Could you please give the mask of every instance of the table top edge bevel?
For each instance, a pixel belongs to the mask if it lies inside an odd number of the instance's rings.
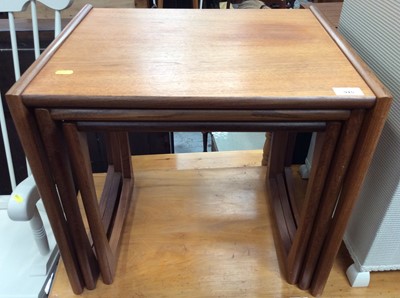
[[[20,78],[9,90],[6,94],[7,97],[11,95],[21,97],[23,93],[28,86],[33,80],[40,72],[44,66],[48,63],[51,58],[64,42],[72,33],[91,10],[93,8],[91,4],[86,4],[78,13],[67,25],[63,30],[52,42],[39,57],[37,60],[32,63],[28,69],[24,72]]]
[[[336,80],[332,75],[328,76],[327,84],[320,85],[316,88],[314,82],[308,85],[309,81],[303,83],[299,92],[298,87],[294,89],[286,88],[275,88],[267,84],[267,87],[256,87],[254,92],[242,87],[235,88],[235,93],[228,88],[235,80],[217,90],[209,90],[200,84],[196,84],[190,85],[190,81],[188,87],[182,88],[178,86],[169,88],[162,79],[157,88],[150,89],[146,87],[147,81],[140,80],[134,90],[128,86],[132,86],[131,79],[135,79],[135,76],[143,77],[140,71],[127,75],[125,73],[126,69],[122,68],[122,76],[120,73],[120,67],[112,64],[110,69],[101,66],[101,69],[107,70],[107,74],[94,79],[85,79],[93,76],[86,75],[86,71],[92,71],[84,66],[81,72],[79,67],[69,65],[68,55],[72,55],[71,49],[80,44],[77,40],[82,37],[87,36],[81,34],[87,30],[93,31],[98,23],[91,21],[95,20],[99,21],[99,16],[93,10],[83,24],[79,26],[77,32],[68,37],[68,41],[61,48],[45,67],[41,71],[34,81],[25,89],[24,95],[33,96],[42,96],[49,95],[53,96],[55,101],[59,101],[55,98],[59,95],[64,96],[68,95],[79,97],[85,95],[92,97],[96,97],[103,94],[109,96],[117,95],[122,97],[125,96],[162,96],[166,94],[173,96],[184,96],[187,94],[195,94],[202,97],[213,96],[223,96],[227,94],[234,95],[238,94],[249,97],[254,96],[262,96],[270,94],[274,96],[284,96],[288,95],[295,96],[308,96],[321,95],[329,97],[334,95],[337,92],[332,90],[333,87],[360,87],[366,96],[370,96],[374,94],[364,81],[350,64],[344,55],[336,48],[337,46],[325,31],[310,11],[308,12],[306,20],[312,20],[312,24],[318,28],[318,32],[322,33],[322,39],[333,51],[336,56],[340,56],[340,60],[346,71],[344,75],[349,75],[351,84],[347,82],[350,80]],[[54,73],[59,69],[73,69],[73,76],[55,76]],[[116,86],[115,82],[120,82],[122,78],[121,88],[105,87],[109,81],[113,81],[112,86]],[[77,84],[76,88],[71,88],[74,84],[73,78],[82,79],[78,82],[85,82]],[[188,78],[195,78],[196,74],[188,70]],[[90,47],[85,47],[89,53],[98,51]],[[322,63],[321,69],[326,68],[326,63]],[[153,66],[152,61],[143,60]],[[83,51],[82,55],[87,56],[87,52]],[[151,76],[151,71],[144,74]],[[127,69],[130,70],[131,65],[129,64]],[[53,83],[49,85],[47,79]],[[50,85],[58,89],[51,89]],[[160,66],[156,62],[154,66]],[[223,71],[221,75],[227,75]],[[257,86],[263,86],[262,82]],[[188,69],[184,68],[185,69],[178,69],[184,71]],[[330,73],[330,71],[326,71],[323,73]],[[279,38],[277,42],[282,42]],[[105,67],[110,67],[107,63]],[[171,68],[168,65],[167,70]],[[187,90],[196,90],[195,92]],[[290,40],[294,39],[289,36]],[[204,99],[199,100],[204,102]],[[98,82],[102,83],[100,86]],[[105,59],[100,61],[106,61]],[[161,62],[165,60],[161,59]],[[66,67],[63,63],[66,63]]]
[[[379,80],[374,72],[364,61],[353,48],[338,31],[334,29],[324,15],[317,6],[311,4],[310,9],[311,11],[319,22],[339,48],[347,58],[352,65],[371,90],[376,96],[376,100],[387,100],[392,101],[393,97],[390,92],[384,84]]]
[[[25,105],[34,108],[108,108],[117,109],[121,108],[142,109],[170,109],[192,109],[196,110],[201,109],[207,110],[222,109],[238,110],[245,109],[352,109],[366,109],[371,108],[374,104],[377,98],[370,96],[333,96],[275,97],[271,96],[245,97],[207,97],[185,96],[166,96],[162,97],[140,96],[91,96],[89,101],[87,96],[73,96],[63,95],[59,96],[49,95],[26,95],[22,94],[22,99]]]

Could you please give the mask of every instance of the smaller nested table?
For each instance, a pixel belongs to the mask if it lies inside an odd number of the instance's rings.
[[[271,200],[281,241],[278,247],[284,256],[287,280],[306,289],[311,287],[311,294],[321,294],[341,241],[344,229],[369,164],[392,100],[382,86],[342,40],[329,27],[316,10],[161,10],[95,9],[87,5],[7,94],[7,100],[20,137],[49,216],[74,293],[81,293],[85,287],[94,290],[99,273],[104,283],[111,284],[114,278],[121,232],[131,198],[134,182],[127,136],[127,131],[259,131],[272,132],[272,140],[265,153],[269,160],[267,178]],[[317,131],[317,137],[312,170],[305,197],[300,200],[295,197],[288,167],[294,132]],[[98,200],[95,192],[85,134],[88,130],[107,133],[109,169],[102,195]],[[90,240],[86,234],[76,195],[80,191],[90,229]]]

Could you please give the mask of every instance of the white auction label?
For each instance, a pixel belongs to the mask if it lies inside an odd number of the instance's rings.
[[[336,95],[340,95],[357,96],[363,96],[364,94],[360,88],[356,87],[333,87],[333,91],[334,91]]]

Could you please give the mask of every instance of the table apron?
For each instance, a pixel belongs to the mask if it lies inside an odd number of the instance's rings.
[[[172,121],[207,121],[222,122],[230,121],[234,122],[239,121],[241,122],[268,121],[272,122],[277,121],[340,121],[347,120],[350,115],[350,110],[185,110],[173,109],[169,110],[153,109],[50,109],[52,120],[76,121],[161,121],[165,122]]]
[[[97,131],[114,132],[121,131],[144,132],[153,132],[190,131],[211,131],[244,132],[255,132],[278,131],[312,132],[319,131],[324,131],[326,126],[326,122],[76,122],[77,126],[80,131]]]

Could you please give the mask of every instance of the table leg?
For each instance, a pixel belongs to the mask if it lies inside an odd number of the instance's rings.
[[[131,161],[131,157],[128,134],[129,133],[119,132],[116,134],[118,142],[118,147],[120,151],[120,159],[122,174],[122,187],[118,207],[116,211],[115,218],[110,238],[110,243],[111,249],[115,257],[118,258],[120,241],[121,239],[122,231],[130,204],[132,196],[134,182]]]
[[[293,284],[297,283],[298,277],[302,267],[304,258],[312,229],[313,224],[317,214],[319,204],[331,161],[332,157],[334,153],[341,127],[340,122],[328,122],[325,132],[318,132],[317,134],[313,159],[313,166],[311,171],[303,204],[300,213],[300,220],[297,225],[297,230],[290,249],[287,260],[287,274],[288,282]]]
[[[118,133],[112,132],[111,133],[107,133],[106,140],[107,150],[108,162],[114,166],[114,171],[117,172],[121,172],[121,160],[119,142]]]
[[[107,156],[109,165],[103,191],[100,200],[100,214],[101,214],[104,226],[109,235],[111,232],[111,222],[115,215],[115,207],[118,201],[121,203],[121,197],[124,197],[127,193],[131,194],[133,190],[133,186],[134,182],[133,173],[131,162],[131,157],[128,133],[121,132],[115,133],[107,133],[106,138]],[[126,179],[131,180],[129,183],[129,193],[120,192],[121,188],[123,190],[127,183]]]
[[[323,242],[327,232],[337,200],[341,190],[341,186],[351,158],[356,140],[359,133],[364,115],[364,111],[360,110],[352,111],[351,116],[344,126],[329,170],[329,176],[325,185],[315,222],[313,228],[303,266],[299,279],[299,287],[302,289],[308,289],[310,285],[318,258],[321,252]]]
[[[115,273],[115,260],[108,242],[106,231],[101,218],[99,207],[94,185],[90,162],[89,152],[85,133],[79,132],[75,124],[71,123],[65,123],[63,127],[65,137],[71,160],[72,168],[75,174],[81,194],[95,248],[100,270],[104,283],[111,284]]]
[[[271,205],[273,210],[273,214],[281,242],[277,249],[281,249],[281,254],[284,258],[286,263],[289,254],[291,250],[293,239],[295,238],[296,230],[296,222],[289,199],[290,191],[287,190],[292,186],[288,186],[285,177],[285,167],[288,166],[288,152],[291,152],[292,142],[290,138],[295,138],[295,134],[281,131],[266,134],[267,139],[264,148],[263,164],[267,156],[268,157],[267,168],[267,178],[269,185]],[[269,153],[266,154],[267,149],[269,149]]]
[[[112,222],[114,215],[115,206],[117,205],[122,182],[121,165],[120,151],[119,140],[116,133],[106,133],[106,148],[108,164],[109,164],[107,172],[106,178],[103,189],[100,199],[99,207],[100,213],[103,223],[104,228],[109,236],[109,229],[112,224]]]
[[[71,237],[77,253],[78,260],[87,289],[95,289],[99,273],[96,259],[85,230],[78,203],[68,155],[65,144],[63,144],[61,139],[62,131],[60,127],[53,121],[48,110],[44,109],[37,109],[35,112],[40,131],[42,136],[47,154],[57,187],[63,207],[64,212],[67,219],[68,226],[71,232]]]
[[[65,220],[64,215],[55,186],[52,182],[53,178],[42,140],[33,114],[22,103],[22,99],[16,96],[8,96],[7,101],[23,147],[28,160],[47,213],[51,226],[61,254],[72,289],[75,294],[79,294],[83,292],[84,281],[78,264],[77,257],[71,238],[71,233]]]
[[[293,133],[283,132],[273,133],[271,141],[268,171],[268,176],[271,194],[271,203],[273,208],[273,212],[283,249],[281,249],[284,260],[288,282],[293,284],[297,282],[300,273],[302,268],[304,258],[321,197],[328,172],[340,132],[341,128],[341,122],[328,122],[325,131],[317,133],[317,138],[313,158],[313,167],[307,187],[307,189],[298,222],[296,222],[293,211],[295,206],[291,206],[288,196],[291,186],[288,180],[285,180],[284,172],[288,170],[284,166],[288,164],[288,152],[293,147],[290,138],[296,137]]]
[[[265,150],[264,155],[268,151],[268,161],[267,178],[273,178],[284,171],[285,164],[286,160],[286,149],[288,144],[289,132],[284,132],[278,131],[280,132],[267,133],[266,136],[268,135],[270,136],[269,147]],[[264,149],[266,149],[266,145],[264,143]]]
[[[110,133],[106,133],[105,140],[107,158],[108,166],[106,177],[101,195],[99,204],[100,212],[103,222],[106,231],[111,221],[112,213],[117,196],[111,198],[112,194],[116,193],[120,187],[121,179],[121,175],[115,171],[114,162],[115,157],[112,150],[112,145],[115,140],[116,139],[112,138]]]
[[[289,203],[284,176],[284,172],[287,158],[287,148],[289,143],[289,132],[272,132],[270,140],[270,150],[268,158],[267,177],[269,184],[271,203],[276,224],[282,244],[282,254],[286,260],[290,250],[292,241],[296,230],[295,221],[293,217]]]
[[[372,158],[390,108],[391,100],[388,98],[380,98],[372,109],[368,111],[362,126],[350,163],[343,185],[339,201],[334,214],[327,237],[324,242],[323,248],[315,271],[311,285],[310,293],[316,296],[322,293],[341,243],[351,212],[360,192],[365,177]]]

